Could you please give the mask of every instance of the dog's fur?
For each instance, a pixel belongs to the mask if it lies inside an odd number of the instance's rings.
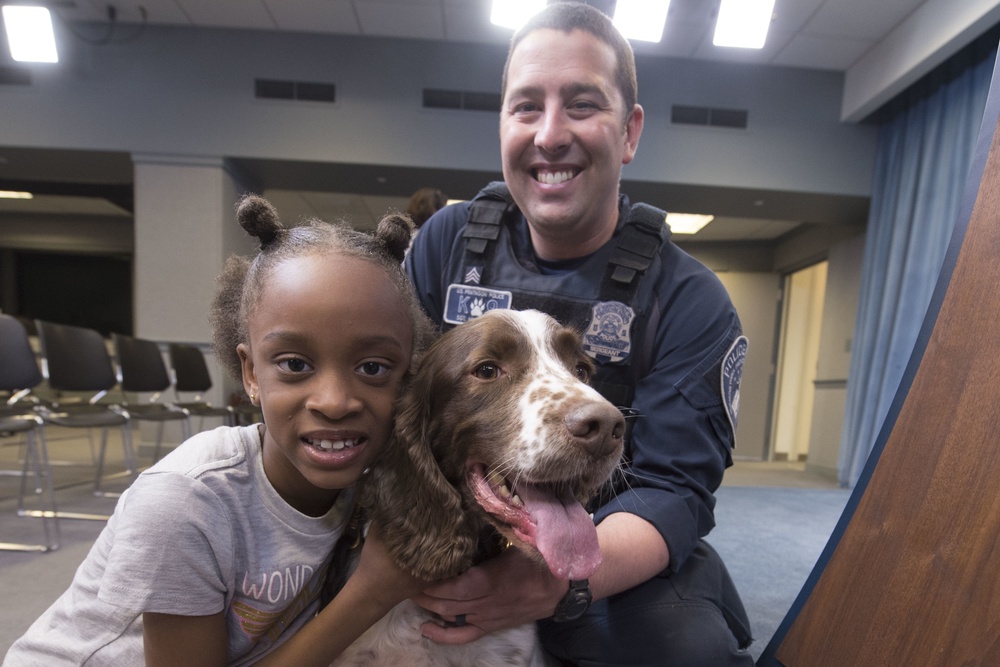
[[[595,532],[581,505],[608,479],[620,460],[624,423],[621,413],[585,383],[594,367],[581,349],[579,336],[542,312],[492,311],[441,336],[424,357],[412,382],[400,400],[394,437],[361,484],[361,499],[383,531],[389,550],[401,567],[431,581],[453,576],[491,555],[491,547],[505,541],[545,562],[555,575],[567,579],[587,579],[600,564]],[[480,666],[544,664],[533,623],[462,646],[439,645],[422,638],[419,627],[432,616],[408,600],[394,609],[338,659],[334,665]],[[557,547],[543,534],[549,525],[544,516],[573,514],[572,530],[551,521]],[[567,506],[553,514],[545,508]]]

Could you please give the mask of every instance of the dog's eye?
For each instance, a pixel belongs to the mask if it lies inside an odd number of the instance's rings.
[[[481,364],[474,369],[473,375],[479,379],[488,380],[492,380],[498,378],[500,375],[500,370],[499,366],[491,362],[487,362]]]
[[[584,364],[578,364],[575,369],[576,378],[585,383],[589,383],[591,376],[592,372],[590,367]]]

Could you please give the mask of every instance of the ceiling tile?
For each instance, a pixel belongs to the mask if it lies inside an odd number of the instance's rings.
[[[922,4],[926,0],[893,0],[892,2],[867,0],[826,0],[818,10],[803,27],[803,31],[814,34],[877,40],[894,28]]]
[[[363,2],[354,1],[360,19],[362,34],[369,36],[404,37],[431,39],[444,39],[443,10],[437,5],[429,6],[424,2],[413,0],[409,2],[401,2],[397,0],[370,0]]]
[[[274,20],[268,12],[263,0],[213,0],[209,2],[202,0],[176,0],[178,4],[191,19],[195,25],[203,27],[225,27],[251,29],[271,29],[275,28]]]
[[[771,64],[839,71],[844,71],[857,61],[875,43],[870,40],[841,37],[832,37],[813,34],[799,33],[772,59]]]
[[[345,34],[360,34],[360,28],[351,0],[263,0],[280,30]]]

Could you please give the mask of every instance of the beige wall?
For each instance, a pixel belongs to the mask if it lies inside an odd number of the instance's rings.
[[[740,395],[740,410],[737,431],[737,446],[733,458],[756,460],[762,460],[766,452],[766,437],[772,376],[772,362],[778,293],[780,284],[778,275],[773,273],[753,272],[722,272],[718,273],[740,315],[745,334],[750,341]]]
[[[828,254],[828,273],[815,384],[815,394],[807,469],[835,480],[837,476],[841,433],[843,426],[848,371],[850,366],[852,340],[857,311],[861,269],[865,237],[863,233],[832,245]]]

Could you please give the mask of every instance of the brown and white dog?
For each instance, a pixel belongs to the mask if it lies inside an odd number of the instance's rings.
[[[614,471],[620,459],[625,422],[620,412],[586,383],[594,369],[576,333],[539,311],[491,311],[442,335],[424,357],[397,410],[395,436],[361,484],[362,500],[383,529],[388,548],[401,566],[430,581],[455,575],[496,552],[497,545],[505,541],[542,561],[556,577],[585,580],[601,563],[595,527],[583,505]],[[338,667],[361,665],[456,666],[542,665],[544,661],[533,623],[461,646],[439,645],[421,637],[420,627],[431,615],[408,600],[398,606],[349,648],[334,664]]]

